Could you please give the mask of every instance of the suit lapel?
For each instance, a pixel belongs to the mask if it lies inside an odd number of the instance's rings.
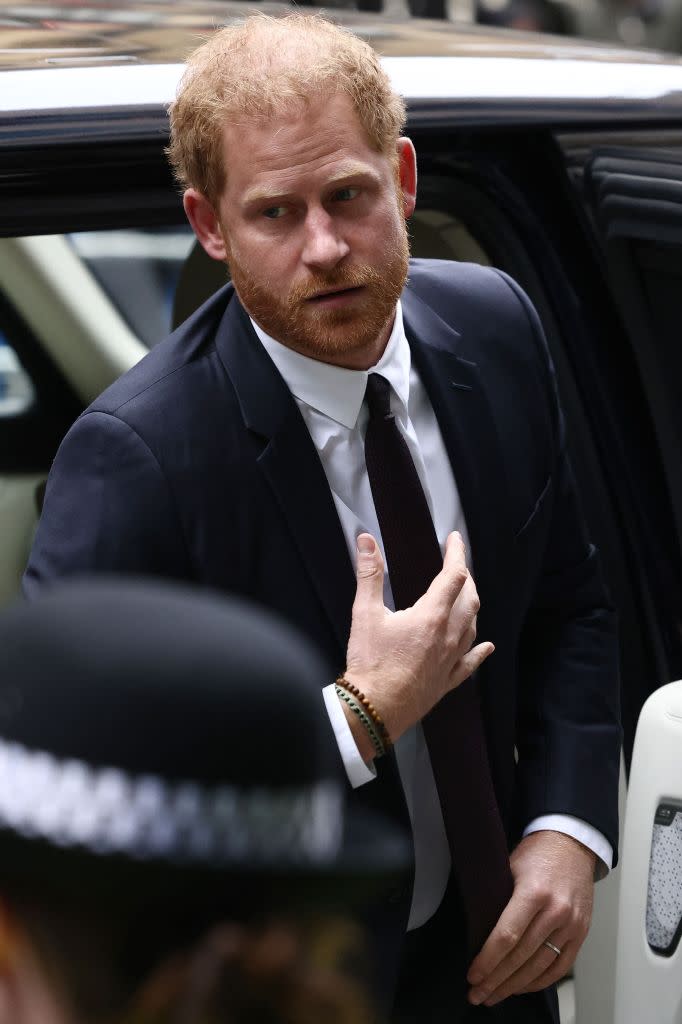
[[[235,295],[229,303],[216,337],[218,353],[234,386],[246,427],[265,441],[258,463],[287,522],[292,538],[344,654],[350,630],[351,610],[355,592],[355,575],[334,503],[320,459],[295,401],[281,376],[255,335],[247,315]]]
[[[481,599],[480,636],[494,639],[493,631],[497,618],[495,609],[503,580],[507,579],[506,567],[512,550],[513,535],[510,521],[505,509],[509,509],[507,473],[485,383],[476,364],[456,354],[465,339],[449,326],[411,290],[406,289],[402,299],[405,327],[415,365],[429,395],[451,463],[462,505],[471,544],[474,577]]]

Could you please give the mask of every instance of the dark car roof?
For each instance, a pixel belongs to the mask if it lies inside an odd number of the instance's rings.
[[[675,55],[623,49],[604,44],[444,22],[409,19],[397,20],[335,8],[327,13],[367,38],[381,53],[396,87],[408,100],[411,125],[443,126],[505,118],[510,123],[620,120],[639,116],[662,121],[682,116],[682,60]],[[111,3],[95,0],[86,7],[0,2],[0,116],[0,142],[38,127],[36,117],[62,123],[77,111],[89,112],[77,125],[80,133],[104,132],[103,117],[119,137],[123,122],[139,134],[143,124],[131,125],[131,112],[151,118],[155,132],[175,91],[184,57],[216,26],[244,18],[254,5],[211,0],[165,3],[142,0]],[[283,5],[258,5],[258,9],[281,14],[291,9]],[[41,121],[39,134],[45,139],[45,123]]]

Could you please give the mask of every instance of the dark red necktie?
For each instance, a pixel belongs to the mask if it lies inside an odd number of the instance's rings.
[[[469,679],[441,700],[422,722],[443,814],[454,874],[457,880],[466,917],[468,949],[472,957],[480,950],[512,894],[513,885],[505,836],[493,788],[478,695],[474,681]],[[428,504],[406,442],[396,424],[390,408],[390,383],[376,373],[368,377],[366,399],[370,413],[365,442],[366,466],[384,546],[389,577],[396,610],[410,607],[423,595],[442,567],[442,556]]]

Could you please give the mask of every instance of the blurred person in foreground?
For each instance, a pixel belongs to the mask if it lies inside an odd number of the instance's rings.
[[[537,314],[515,281],[493,268],[409,257],[406,223],[416,205],[416,150],[401,133],[406,110],[369,45],[320,18],[295,15],[279,19],[258,16],[217,32],[191,57],[171,111],[170,158],[184,190],[185,211],[207,256],[229,266],[232,280],[79,417],[57,454],[24,583],[29,597],[54,578],[78,572],[141,572],[191,580],[251,597],[282,613],[320,646],[339,675],[318,680],[356,803],[384,811],[412,828],[416,868],[411,883],[393,893],[374,924],[381,937],[384,1000],[396,1021],[436,1024],[480,1019],[531,1024],[558,1019],[554,983],[570,969],[590,924],[594,878],[606,874],[616,853],[619,742],[616,626],[576,497],[552,366]]]
[[[411,859],[410,842],[394,828],[344,812],[342,790],[319,697],[318,678],[325,665],[294,631],[249,606],[169,585],[102,581],[66,584],[34,604],[14,608],[0,617],[0,1023],[8,1024],[352,1024],[376,1022],[365,981],[371,975],[371,952],[351,911],[370,907],[384,888],[404,882]]]

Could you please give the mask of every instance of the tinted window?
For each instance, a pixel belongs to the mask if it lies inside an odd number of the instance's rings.
[[[0,332],[0,420],[22,415],[32,408],[36,400],[35,390],[32,382],[15,351],[7,341],[6,337]]]
[[[149,348],[170,332],[173,301],[180,271],[194,243],[194,235],[187,225],[164,228],[111,230],[74,233],[66,236],[74,250],[87,266],[135,335]]]

